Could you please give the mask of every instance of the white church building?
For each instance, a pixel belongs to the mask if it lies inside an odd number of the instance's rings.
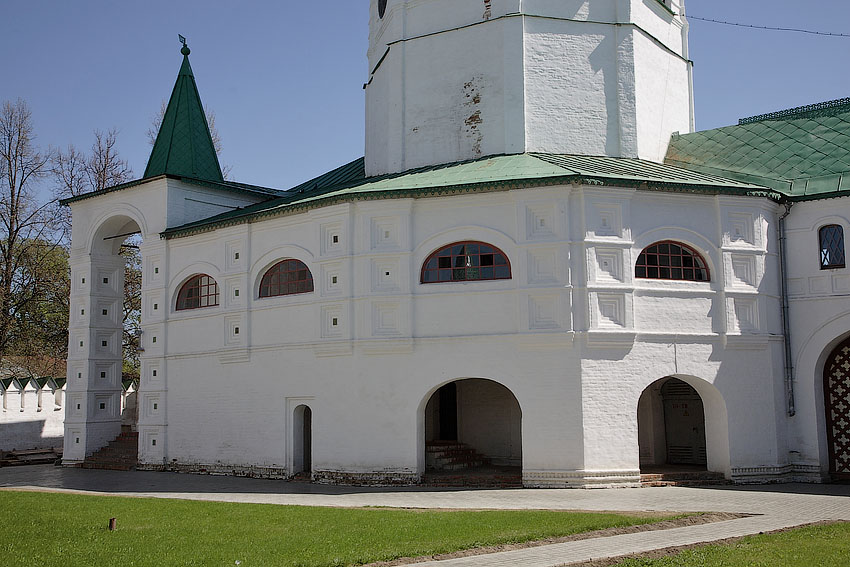
[[[73,214],[71,313],[64,446],[65,464],[81,464],[121,431],[122,239],[140,233],[143,275],[141,380],[138,395],[139,468],[288,478],[303,473],[319,483],[417,484],[432,467],[464,470],[471,464],[515,469],[525,487],[635,486],[644,472],[671,466],[712,472],[734,482],[819,481],[850,477],[850,270],[846,267],[844,235],[850,228],[850,99],[741,120],[740,125],[694,133],[692,73],[683,0],[370,0],[365,157],[285,191],[223,180],[185,48],[182,66],[143,179],[66,200]]]

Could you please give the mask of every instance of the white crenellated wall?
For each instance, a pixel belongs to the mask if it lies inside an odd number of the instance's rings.
[[[687,55],[687,23],[677,5],[673,13],[656,0],[553,1],[549,0],[390,0],[383,20],[377,16],[377,1],[372,2],[368,58],[370,71],[366,100],[366,171],[372,175],[499,154],[538,152],[635,157],[662,162],[671,133],[693,131],[691,65]]]
[[[58,387],[50,380],[41,387],[30,380],[23,389],[16,380],[7,387],[0,386],[0,398],[3,402],[0,406],[0,452],[5,451],[58,448],[62,446],[64,411],[64,387]]]

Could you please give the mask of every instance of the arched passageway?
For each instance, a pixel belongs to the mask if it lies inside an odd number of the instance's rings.
[[[834,349],[826,361],[824,368],[824,401],[827,435],[829,462],[829,475],[834,480],[850,480],[850,338],[847,338]]]
[[[87,243],[90,254],[73,259],[70,301],[68,371],[64,462],[85,465],[87,461],[112,465],[107,456],[120,453],[115,461],[135,460],[139,455],[137,426],[139,417],[141,377],[141,328],[142,262],[141,251],[143,230],[140,221],[123,214],[116,214],[99,224]],[[152,402],[151,413],[156,413],[163,401],[157,399]],[[115,446],[109,451],[98,454],[100,449],[113,442]],[[150,441],[152,447],[156,446],[157,436],[152,434]]]
[[[706,425],[705,412],[702,397],[690,384],[676,378],[668,377],[653,384],[642,393],[638,403],[638,431],[640,466],[642,472],[676,469],[706,470],[707,460]]]
[[[475,484],[469,477],[475,477],[499,484],[519,484],[521,480],[522,452],[522,413],[517,399],[509,389],[491,380],[479,379],[463,379],[446,384],[435,391],[430,397],[425,407],[425,450],[426,482],[440,477],[455,479],[456,483],[464,485]]]

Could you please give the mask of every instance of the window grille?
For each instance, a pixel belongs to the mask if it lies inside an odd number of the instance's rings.
[[[827,225],[820,228],[819,232],[820,256],[821,269],[845,268],[845,257],[843,228],[839,225]]]
[[[709,270],[706,263],[699,253],[686,245],[670,241],[663,241],[651,245],[642,251],[637,261],[635,269],[635,277],[642,279],[652,279],[698,281],[710,281]]]
[[[506,254],[494,246],[481,242],[470,241],[453,243],[431,254],[425,261],[422,268],[421,283],[431,283],[511,279],[511,270],[509,261]]]
[[[185,310],[217,306],[219,305],[219,295],[217,283],[213,278],[207,275],[201,274],[192,277],[185,283],[178,293],[177,310]]]
[[[314,287],[312,275],[309,269],[302,261],[295,259],[287,259],[276,264],[265,273],[261,281],[259,294],[261,298],[305,293],[314,291]]]

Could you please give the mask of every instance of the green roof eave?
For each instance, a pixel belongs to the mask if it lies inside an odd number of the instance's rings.
[[[323,188],[316,179],[305,183],[280,198],[242,208],[164,231],[160,236],[167,239],[181,237],[225,227],[298,212],[343,202],[397,198],[420,198],[465,193],[499,191],[576,183],[604,186],[675,192],[714,193],[767,197],[776,200],[782,197],[765,186],[739,182],[654,163],[628,159],[540,154],[517,154],[504,156],[493,156],[465,162],[420,168],[401,173],[353,180]],[[340,171],[357,163],[353,162],[328,174],[344,175]]]
[[[278,197],[285,192],[269,188],[227,181],[219,182],[197,179],[175,175],[164,174],[151,178],[144,178],[96,191],[90,192],[60,200],[59,203],[64,206],[74,203],[106,194],[136,187],[144,184],[162,179],[172,179],[193,184],[198,184],[213,188],[241,194],[247,194],[272,198]]]

